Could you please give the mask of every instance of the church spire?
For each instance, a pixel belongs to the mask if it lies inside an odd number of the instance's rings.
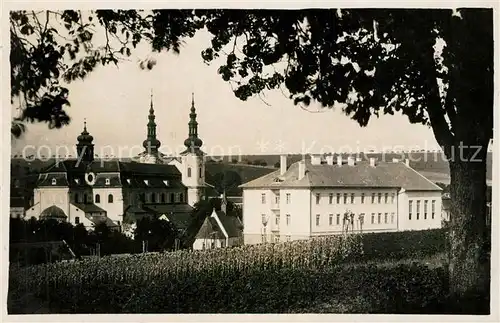
[[[147,139],[143,142],[143,146],[146,150],[148,153],[156,155],[161,144],[159,140],[156,137],[156,127],[154,110],[153,103],[153,91],[151,90],[150,108],[149,111],[147,129]]]
[[[185,140],[184,144],[187,148],[186,152],[187,151],[198,153],[200,152],[200,148],[203,144],[202,140],[198,138],[198,124],[196,120],[197,115],[195,106],[194,97],[194,93],[192,93],[192,99],[190,113],[190,120],[188,124],[189,128],[188,138]]]
[[[82,161],[86,162],[90,162],[93,161],[94,155],[94,151],[93,136],[91,136],[87,130],[86,123],[86,119],[84,119],[84,126],[83,130],[79,136],[77,138],[78,143],[77,144],[77,154],[78,154],[77,158]]]

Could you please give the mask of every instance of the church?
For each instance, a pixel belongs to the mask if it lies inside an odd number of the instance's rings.
[[[190,213],[197,202],[205,198],[206,188],[211,186],[205,183],[205,172],[204,153],[201,149],[203,142],[198,136],[198,126],[193,95],[188,126],[188,136],[184,143],[186,149],[178,156],[166,156],[159,151],[161,144],[156,135],[156,126],[152,95],[147,124],[147,137],[143,143],[144,151],[130,161],[95,159],[93,137],[88,131],[86,121],[82,132],[77,138],[77,158],[57,161],[41,171],[34,191],[33,204],[26,211],[27,218],[47,219],[51,218],[77,225],[81,223],[89,229],[104,221],[108,226],[118,228],[126,232],[137,220],[146,215],[154,215],[170,221],[181,231],[187,227]]]

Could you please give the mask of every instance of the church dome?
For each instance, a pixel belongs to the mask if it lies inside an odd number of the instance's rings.
[[[60,208],[54,205],[53,205],[43,210],[40,216],[40,218],[51,219],[66,219],[67,217],[63,210]]]
[[[77,138],[78,142],[83,143],[92,143],[93,139],[94,139],[93,136],[90,135],[86,128],[86,122],[84,122],[84,129],[81,134]]]

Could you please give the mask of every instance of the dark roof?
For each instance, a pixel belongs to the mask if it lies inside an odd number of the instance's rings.
[[[195,237],[197,239],[214,239],[212,238],[220,239],[224,239],[225,237],[215,218],[211,217],[207,217],[204,221],[198,232]]]
[[[145,205],[143,208],[150,211],[155,213],[159,218],[162,214],[166,216],[170,222],[172,222],[175,227],[180,230],[184,230],[188,228],[192,221],[192,216],[191,216],[193,209],[189,204],[157,204],[155,205]]]
[[[243,225],[237,216],[229,216],[224,213],[225,212],[220,211],[216,211],[217,216],[221,222],[224,228],[228,235],[228,237],[238,237],[242,236]]]
[[[96,225],[101,224],[99,223],[104,223],[109,227],[113,227],[118,225],[113,222],[113,221],[106,216],[94,216],[86,214],[85,217]]]
[[[132,162],[120,162],[121,170],[126,173],[137,174],[146,175],[144,174],[151,175],[157,175],[163,178],[167,175],[175,175],[182,176],[176,166],[172,165],[160,164],[151,164]]]
[[[293,163],[282,177],[279,170],[263,176],[240,186],[244,188],[277,187],[275,188],[286,187],[369,187],[402,188],[406,190],[419,191],[441,191],[441,188],[410,167],[401,162],[379,162],[373,168],[368,161],[357,162],[354,166],[346,165],[311,164],[310,160],[305,160],[305,176],[299,180],[298,176],[299,162]]]
[[[10,207],[23,207],[24,209],[25,203],[25,202],[23,198],[21,197],[11,197],[10,200]]]
[[[41,212],[40,217],[43,218],[59,218],[63,219],[67,218],[67,216],[62,209],[54,205],[52,205]]]
[[[83,211],[87,213],[100,212],[106,212],[105,210],[94,204],[73,203],[72,203],[70,203],[77,207]]]

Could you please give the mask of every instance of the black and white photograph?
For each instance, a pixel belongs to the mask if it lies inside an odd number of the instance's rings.
[[[436,315],[436,321],[455,320],[470,314],[470,321],[498,321],[498,213],[498,104],[498,31],[499,5],[494,1],[445,1],[431,5],[380,4],[352,5],[344,2],[287,4],[251,5],[179,2],[167,3],[88,4],[85,8],[69,3],[55,6],[27,2],[17,5],[12,0],[3,8],[2,168],[4,320],[24,320],[28,315],[51,314],[170,314],[232,314],[235,322],[241,314],[280,314],[285,321],[302,314],[327,314],[342,320],[345,314],[361,315],[358,320],[370,320],[371,314],[409,314],[407,321],[419,320],[418,315]]]

